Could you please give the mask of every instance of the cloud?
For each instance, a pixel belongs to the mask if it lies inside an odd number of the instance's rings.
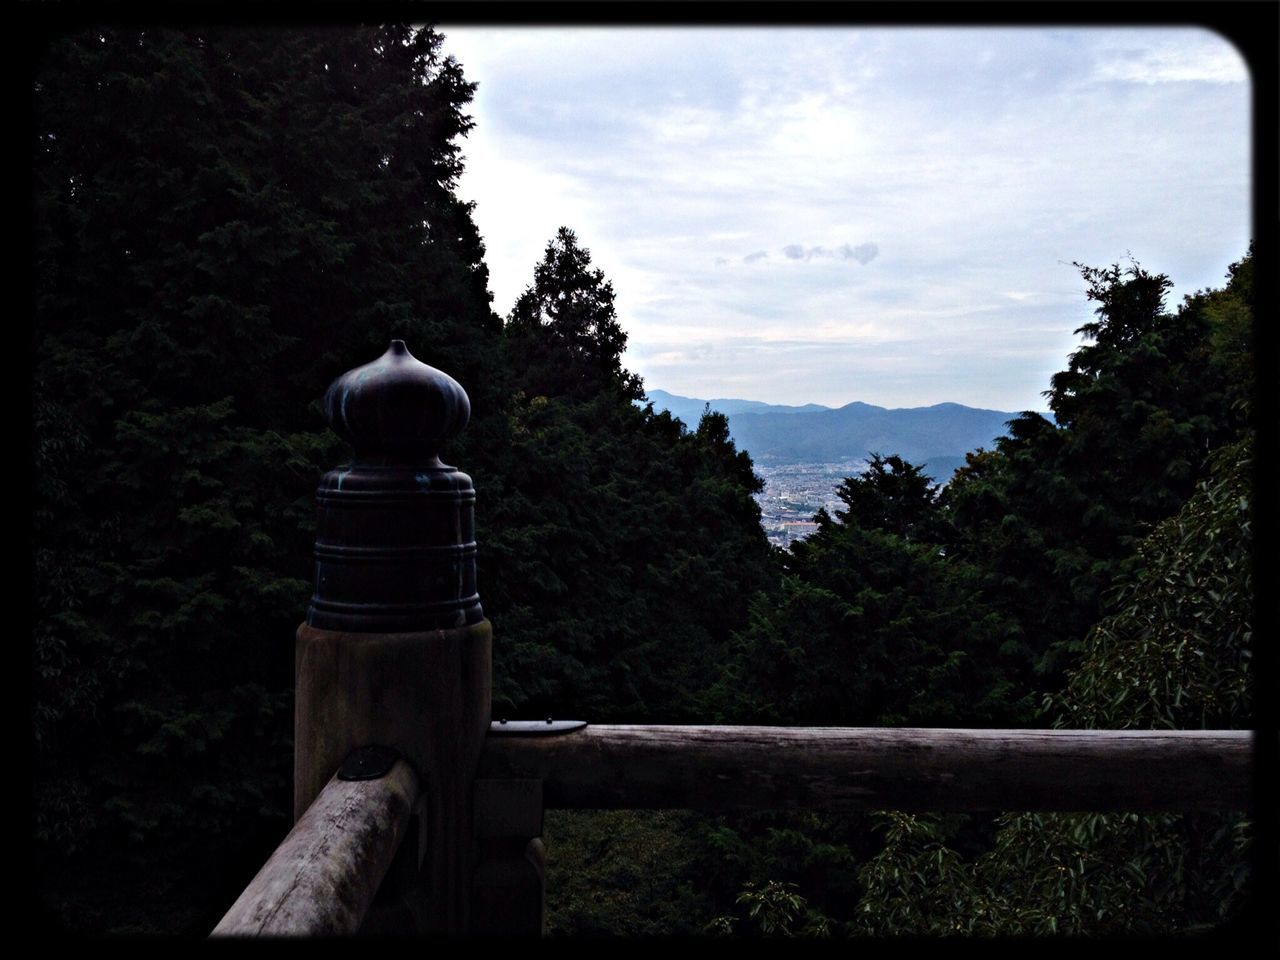
[[[833,250],[820,245],[812,246],[807,248],[800,244],[791,244],[782,248],[783,255],[788,259],[809,261],[816,257],[825,258],[839,258],[845,260],[853,259],[862,265],[866,265],[879,254],[878,244],[867,242],[854,247],[846,243]]]
[[[855,259],[862,265],[866,265],[878,255],[879,251],[878,245],[868,241],[853,248],[846,244],[839,248],[839,253],[842,259]]]
[[[1141,46],[1130,46],[1134,39],[1100,44],[1094,67],[1093,79],[1101,81],[1118,81],[1150,85],[1172,82],[1202,82],[1220,84],[1245,83],[1249,78],[1247,66],[1236,49],[1216,35],[1205,31],[1198,33],[1179,33],[1157,38]]]
[[[714,260],[715,266],[721,266],[725,265],[729,262],[727,258],[721,256],[717,256]]]
[[[761,251],[757,251],[743,257],[743,263],[752,263],[768,257],[768,253],[762,250]]]

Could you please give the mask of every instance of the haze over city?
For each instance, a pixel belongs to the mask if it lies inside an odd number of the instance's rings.
[[[558,226],[569,225],[615,287],[619,320],[630,337],[624,363],[653,387],[685,395],[838,406],[856,400],[891,407],[953,402],[1002,410],[1042,409],[1049,378],[1082,341],[1072,332],[1093,315],[1075,261],[1098,267],[1133,259],[1175,281],[1170,306],[1197,289],[1221,286],[1228,265],[1245,254],[1250,238],[1249,73],[1226,39],[1193,28],[543,28],[442,25],[445,47],[478,85],[460,190],[485,238],[495,309],[506,315]]]

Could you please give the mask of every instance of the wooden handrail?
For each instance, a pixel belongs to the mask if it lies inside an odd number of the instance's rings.
[[[672,808],[719,810],[754,808],[886,809],[913,811],[1181,811],[1249,808],[1252,733],[1248,731],[1029,730],[714,726],[595,725],[561,736],[488,738],[481,760],[480,777],[541,779],[546,807],[580,809]]]
[[[477,837],[518,837],[513,862],[527,859],[525,834],[540,832],[540,807],[579,809],[683,808],[709,811],[760,808],[937,811],[1159,811],[1244,810],[1250,808],[1252,733],[1248,731],[1029,730],[721,726],[593,725],[557,736],[487,737],[480,762],[478,795],[489,799],[477,821]],[[402,841],[421,792],[411,765],[400,760],[379,780],[343,781],[334,776],[213,931],[213,936],[341,935],[357,932]],[[509,794],[521,809],[490,808]]]
[[[406,832],[419,792],[418,778],[408,763],[400,760],[380,779],[349,781],[332,778],[212,932],[212,936],[312,936],[353,934],[358,930]]]

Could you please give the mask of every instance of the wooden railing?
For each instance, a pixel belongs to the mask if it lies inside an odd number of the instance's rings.
[[[364,922],[374,899],[409,831],[410,821],[420,798],[418,777],[409,764],[398,759],[392,768],[375,779],[350,781],[334,776],[212,932],[214,936],[308,936],[355,934]],[[405,850],[420,862],[419,850]]]
[[[541,836],[543,809],[776,809],[966,811],[1166,811],[1243,810],[1249,807],[1252,734],[1246,731],[1121,731],[595,725],[551,736],[489,737],[483,750],[473,792],[474,873],[455,880],[471,892],[470,933],[537,935],[543,928],[545,895]],[[419,804],[418,778],[402,759],[380,779],[352,782],[333,778],[213,932],[215,936],[330,935],[359,932]],[[422,834],[415,829],[401,853],[411,874],[423,864]],[[408,932],[417,924],[386,926],[388,932]]]
[[[490,738],[481,757],[480,778],[522,778],[541,781],[545,805],[564,809],[677,808],[716,811],[753,808],[849,810],[956,811],[1180,811],[1245,808],[1249,802],[1251,734],[1245,731],[1027,730],[920,728],[825,728],[734,726],[593,726],[555,738]]]
[[[296,638],[295,827],[214,930],[215,936],[326,935],[365,932],[538,935],[545,927],[545,872],[541,833],[544,808],[832,809],[1106,811],[1244,810],[1250,807],[1252,734],[1240,731],[1115,731],[649,726],[490,723],[491,632],[475,590],[471,481],[436,458],[438,444],[466,424],[468,398],[452,378],[418,363],[397,340],[382,358],[334,381],[324,401],[332,424],[359,452],[353,464],[327,474],[320,484],[315,597]],[[380,744],[385,770],[333,774],[369,755],[354,751]]]

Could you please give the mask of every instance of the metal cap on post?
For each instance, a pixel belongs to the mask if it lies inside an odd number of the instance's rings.
[[[476,584],[474,519],[475,491],[469,476],[439,461],[440,446],[466,426],[471,408],[464,389],[446,374],[414,358],[403,341],[393,340],[384,355],[337,378],[325,394],[324,407],[332,428],[354,446],[353,461],[324,475],[318,488],[314,594],[296,639],[294,815],[300,818],[351,751],[374,743],[394,749],[418,771],[423,793],[424,862],[414,912],[421,912],[423,931],[456,934],[467,931],[469,886],[475,860],[470,811],[474,776],[490,720],[492,633],[481,607]]]
[[[477,623],[484,618],[476,588],[474,524],[475,491],[469,476],[439,461],[440,444],[462,430],[470,416],[470,403],[463,388],[446,374],[415,359],[402,340],[394,340],[381,358],[339,376],[325,394],[324,407],[332,428],[355,447],[355,460],[324,475],[317,492],[318,514],[315,554],[315,590],[306,619],[309,626],[332,631],[384,633],[448,628]]]

